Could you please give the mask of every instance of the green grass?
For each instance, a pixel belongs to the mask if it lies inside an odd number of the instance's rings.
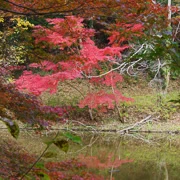
[[[178,106],[175,104],[168,101],[178,98],[179,91],[178,90],[177,84],[173,85],[172,86],[167,94],[161,94],[155,89],[148,87],[148,82],[140,82],[134,85],[123,84],[119,89],[125,97],[130,97],[134,99],[134,103],[119,103],[119,110],[121,115],[125,120],[127,122],[139,121],[148,114],[156,113],[160,115],[161,119],[166,121],[171,119],[172,115],[178,111]],[[85,95],[88,91],[87,83],[82,81],[73,81],[66,83],[60,83],[58,91],[56,94],[49,94],[47,93],[43,94],[42,99],[45,104],[52,106],[72,106],[77,108],[79,101],[82,99],[82,94]],[[116,111],[104,114],[100,113],[100,115],[106,121],[114,121],[118,120],[117,110]],[[78,114],[78,117],[71,117],[75,119],[79,117],[79,113]],[[83,111],[82,109],[83,119],[84,117]],[[124,85],[127,88],[123,88]],[[77,111],[79,112],[78,108]]]

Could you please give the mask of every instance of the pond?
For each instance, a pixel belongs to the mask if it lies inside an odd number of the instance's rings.
[[[98,173],[102,175],[105,179],[126,180],[176,180],[180,179],[180,155],[179,157],[180,141],[179,136],[158,135],[144,134],[132,134],[124,136],[119,136],[116,134],[107,134],[99,136],[84,136],[83,141],[87,148],[80,152],[84,154],[82,160],[87,163],[89,167],[93,168],[93,166],[97,169]],[[73,152],[73,146],[71,151]],[[87,157],[93,157],[89,159]]]
[[[103,179],[108,180],[112,179],[117,180],[180,180],[180,158],[179,154],[180,144],[180,135],[158,134],[150,134],[146,133],[142,134],[137,133],[135,134],[118,135],[117,133],[100,133],[96,134],[87,132],[89,133],[79,133],[78,136],[80,136],[82,141],[80,144],[72,142],[69,142],[68,152],[66,153],[62,151],[56,146],[53,144],[49,147],[46,153],[53,153],[55,156],[45,156],[41,159],[46,162],[51,161],[61,161],[76,158],[82,163],[86,164],[87,171],[97,175]],[[55,132],[49,136],[36,136],[32,135],[32,133],[22,132],[20,138],[16,141],[25,147],[31,153],[35,154],[39,156],[43,152],[46,147],[46,144],[41,142],[46,142],[51,139],[57,133]]]

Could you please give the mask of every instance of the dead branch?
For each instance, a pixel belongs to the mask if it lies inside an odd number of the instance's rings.
[[[116,132],[120,134],[125,134],[130,132],[130,130],[134,129],[134,128],[142,125],[146,123],[154,120],[158,118],[152,118],[152,115],[150,115],[140,121],[135,123],[136,124],[131,125],[128,127],[118,131]]]

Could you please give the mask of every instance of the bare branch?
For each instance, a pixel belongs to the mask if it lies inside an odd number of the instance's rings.
[[[153,118],[152,119],[152,115],[150,115],[140,121],[135,123],[135,124],[132,125],[128,127],[118,131],[117,132],[121,134],[124,134],[128,133],[128,132],[136,127],[140,126],[146,123],[154,120],[158,118],[159,117]]]

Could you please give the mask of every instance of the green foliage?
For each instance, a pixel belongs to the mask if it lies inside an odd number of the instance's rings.
[[[172,104],[173,103],[168,102],[170,103],[166,103],[162,102],[161,106],[158,107],[157,110],[160,115],[161,115],[161,119],[167,121],[170,119],[173,113],[177,112],[178,107],[177,106]]]
[[[64,140],[65,139],[61,139],[59,140],[54,140],[53,143],[55,145],[61,150],[65,152],[66,153],[67,153],[69,148],[69,144],[68,141]]]
[[[14,121],[9,120],[11,119],[4,118],[2,119],[0,119],[0,121],[4,122],[8,129],[8,130],[12,136],[16,139],[18,138],[20,131],[18,124]]]
[[[178,45],[178,43],[173,41],[172,39],[171,32],[170,30],[164,30],[161,32],[155,32],[155,34],[151,35],[147,34],[146,39],[142,39],[141,44],[145,43],[145,45],[143,48],[135,57],[138,58],[146,59],[146,61],[149,61],[151,71],[153,68],[154,64],[156,64],[158,59],[160,60],[162,64],[164,63],[166,64],[162,67],[165,68],[167,67],[165,66],[169,66],[172,68],[172,72],[176,71],[179,72],[180,67],[179,58],[180,60],[180,55]]]
[[[45,167],[44,163],[42,162],[37,162],[35,166],[37,168],[43,170],[47,170]]]
[[[129,116],[129,114],[127,110],[129,105],[127,104],[129,103],[121,103],[123,104],[119,105],[120,113],[121,118],[124,118],[122,119],[126,118],[126,120]]]
[[[17,139],[19,135],[20,131],[18,124],[15,122],[14,121],[12,126],[10,123],[6,123],[6,125],[8,128],[8,130],[13,137]]]
[[[179,108],[178,104],[179,103],[175,104],[172,102],[168,102],[171,101],[173,99],[178,99],[178,96],[179,92],[175,90],[164,95],[165,94],[161,94],[158,92],[154,92],[149,93],[147,89],[147,93],[146,91],[141,93],[140,92],[136,92],[134,96],[132,95],[134,102],[132,103],[125,103],[120,105],[119,108],[122,118],[124,118],[126,122],[133,121],[137,121],[142,118],[142,115],[150,114],[152,113],[156,113],[158,116],[159,114],[159,119],[163,121],[169,121],[178,110]],[[138,90],[140,90],[139,87]]]
[[[172,100],[168,101],[176,104],[180,106],[180,93],[179,96],[175,99],[170,99]]]
[[[1,32],[1,29],[0,32],[0,64],[3,63],[7,65],[17,65],[26,61],[27,50],[25,40],[24,42],[22,41],[26,36],[26,41],[30,39],[27,38],[27,32],[26,31],[33,26],[30,22],[21,18],[12,18],[8,21],[0,22],[1,23],[5,26],[4,27]],[[14,24],[12,28],[10,24]]]
[[[47,174],[43,172],[38,172],[37,175],[41,180],[51,180],[48,174]]]
[[[81,138],[81,137],[71,134],[73,133],[67,132],[62,135],[66,137],[73,142],[80,144],[82,143]]]
[[[168,2],[167,0],[156,0],[156,2],[161,4],[167,6]],[[171,0],[172,5],[178,5],[179,1],[180,0]]]

